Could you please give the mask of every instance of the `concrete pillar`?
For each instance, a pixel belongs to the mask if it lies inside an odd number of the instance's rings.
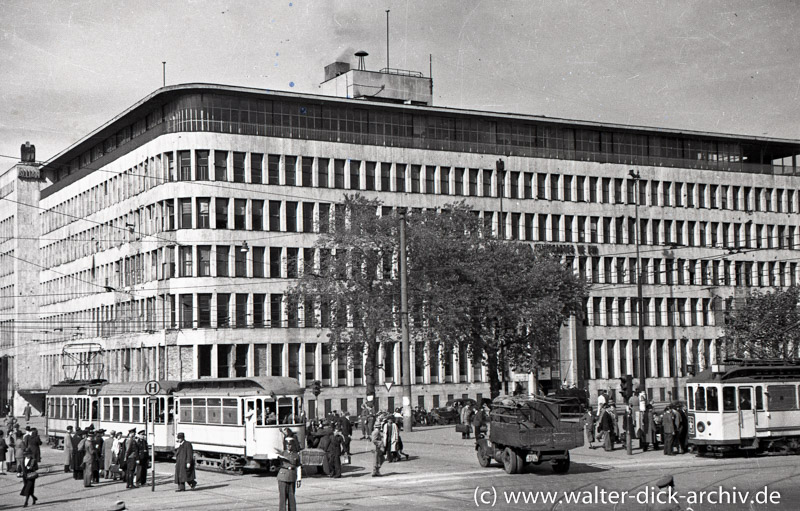
[[[289,347],[288,343],[282,343],[282,376],[287,377],[289,376]]]

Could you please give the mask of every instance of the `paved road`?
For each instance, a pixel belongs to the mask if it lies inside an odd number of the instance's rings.
[[[520,475],[506,475],[498,465],[483,469],[478,465],[471,440],[463,440],[449,427],[431,427],[403,435],[410,460],[384,465],[382,478],[370,477],[371,458],[368,441],[353,440],[353,465],[344,467],[343,479],[335,480],[320,476],[305,478],[298,492],[298,509],[323,511],[388,509],[403,511],[419,509],[438,510],[466,510],[482,508],[511,509],[589,510],[596,509],[647,509],[634,501],[661,476],[668,473],[674,475],[682,508],[727,510],[732,509],[800,509],[800,456],[710,459],[687,455],[671,457],[655,452],[637,452],[630,458],[621,449],[611,453],[583,448],[573,451],[571,471],[565,475],[555,475],[548,464],[532,467]],[[146,488],[126,490],[121,483],[103,482],[88,490],[63,471],[62,452],[44,448],[42,465],[51,467],[37,482],[38,509],[79,510],[110,510],[116,501],[123,500],[130,510],[185,509],[277,509],[277,484],[274,476],[249,474],[242,476],[208,472],[199,472],[199,485],[196,490],[177,494],[172,479],[172,464],[157,463],[156,492]],[[22,483],[13,475],[0,476],[0,510],[19,508],[24,499],[18,495]],[[509,492],[554,491],[552,503],[524,503],[524,495]],[[712,501],[718,500],[720,486],[724,490],[721,504],[687,503],[689,492],[710,491]],[[766,487],[780,495],[778,504],[751,504],[756,492]],[[609,499],[611,491],[629,491],[628,499],[615,505]],[[730,503],[734,486],[740,492],[749,492],[743,503]],[[569,503],[564,493],[571,490],[579,502]],[[515,495],[521,500],[512,502]]]

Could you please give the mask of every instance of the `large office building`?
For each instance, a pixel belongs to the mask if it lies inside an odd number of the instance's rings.
[[[41,408],[45,389],[64,378],[102,377],[114,381],[274,375],[297,377],[302,385],[321,380],[320,410],[357,410],[365,396],[363,361],[332,357],[325,342],[326,315],[320,305],[290,303],[283,293],[304,270],[320,263],[314,239],[334,226],[344,194],[355,191],[382,200],[386,207],[435,208],[464,199],[498,235],[554,250],[592,284],[582,315],[568,320],[550,367],[540,368],[537,379],[546,389],[565,384],[588,388],[594,397],[600,389],[619,389],[619,376],[644,374],[655,401],[682,397],[681,382],[716,359],[722,313],[736,295],[752,288],[778,288],[797,284],[800,241],[800,185],[796,157],[800,141],[566,120],[526,115],[432,107],[430,78],[389,68],[375,73],[337,63],[327,67],[322,96],[209,84],[186,84],[160,88],[45,163],[21,162],[0,176],[0,399],[22,405],[26,400]],[[488,397],[486,368],[462,351],[441,352],[419,343],[413,346],[413,403],[431,408],[452,397]],[[380,351],[379,384],[400,381],[400,343],[387,343]],[[380,408],[399,406],[401,389],[378,387]],[[638,341],[637,275],[642,275],[644,343]],[[509,371],[508,380],[528,380]],[[641,256],[637,259],[637,217]]]

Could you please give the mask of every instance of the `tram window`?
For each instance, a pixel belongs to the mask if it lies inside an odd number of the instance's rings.
[[[688,399],[688,409],[690,410],[694,410],[694,394],[692,391],[691,387],[686,387],[686,391],[685,393]]]
[[[167,412],[167,423],[171,425],[174,421],[174,407],[175,405],[174,398],[171,397],[166,400]],[[162,411],[162,419],[163,417],[163,409]]]
[[[60,398],[60,405],[61,409],[60,418],[64,419],[68,418],[68,402],[67,398]]]
[[[206,423],[206,398],[194,398],[192,402],[192,422],[197,423]]]
[[[221,407],[221,398],[207,398],[207,419],[208,423],[213,424],[222,424]]]
[[[113,421],[118,422],[120,421],[120,398],[112,398],[113,417]]]
[[[769,385],[767,389],[768,407],[770,411],[782,411],[793,410],[797,408],[796,403],[796,385]]]
[[[757,386],[756,389],[756,410],[764,410],[763,389],[761,386]]]
[[[277,425],[277,420],[276,403],[275,401],[267,400],[265,403],[265,409],[266,425]]]
[[[222,400],[223,410],[223,424],[229,425],[233,425],[238,424],[237,419],[237,400],[235,399],[227,398]]]
[[[192,410],[192,400],[189,398],[181,398],[179,404],[180,402],[180,421],[183,423],[192,423],[192,417],[193,419]]]
[[[130,422],[130,398],[122,398],[122,422]]]
[[[99,418],[99,400],[95,399],[90,402],[91,404],[91,420],[96,422]]]
[[[294,423],[300,423],[305,422],[300,420],[300,416],[303,412],[303,407],[302,398],[300,397],[296,397],[295,400],[295,406],[294,411],[295,409]]]
[[[106,421],[110,421],[111,417],[111,407],[110,398],[103,398],[103,411],[102,420]]]
[[[728,412],[732,411],[736,411],[736,388],[732,386],[723,386],[723,411]]]
[[[256,412],[257,420],[256,424],[262,427],[265,423],[264,410],[264,403],[262,399],[256,399]]]
[[[752,390],[749,388],[739,388],[739,402],[741,410],[752,410]]]
[[[293,412],[292,407],[292,399],[287,397],[281,397],[278,401],[278,415],[280,424],[291,424]]]
[[[707,387],[706,392],[707,411],[719,411],[719,393],[717,387]]]
[[[695,395],[695,403],[697,411],[706,411],[705,388],[701,386],[698,386]]]
[[[141,409],[140,398],[136,397],[132,399],[132,422],[136,422],[136,423],[140,422],[141,414]]]

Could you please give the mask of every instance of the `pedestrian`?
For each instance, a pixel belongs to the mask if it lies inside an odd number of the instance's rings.
[[[474,412],[470,403],[468,403],[462,408],[460,417],[462,426],[465,429],[462,432],[462,439],[469,439],[471,430],[471,422]]]
[[[589,447],[590,449],[594,449],[593,443],[594,441],[594,432],[595,424],[594,420],[595,416],[591,408],[590,407],[586,409],[584,417],[584,428],[585,442]]]
[[[344,446],[344,438],[339,425],[337,425],[332,433],[329,446],[330,454],[330,459],[329,464],[331,471],[330,478],[341,478],[341,458]]]
[[[23,465],[22,460],[24,460],[25,452],[26,448],[25,443],[23,438],[24,436],[21,431],[16,431],[16,439],[14,445],[14,453],[16,461],[16,467],[17,477],[20,478],[22,477],[22,467]]]
[[[73,432],[73,426],[66,426],[66,432],[64,438],[64,448],[65,456],[64,460],[65,464],[64,468],[64,472],[68,473],[72,471],[74,467],[74,448],[75,446],[73,442],[74,433]]]
[[[15,456],[14,454],[15,448],[15,444],[13,436],[13,433],[9,432],[5,440],[4,441],[7,446],[7,450],[6,455],[4,459],[0,460],[0,462],[4,463],[7,470],[10,471],[15,460]]]
[[[32,410],[30,403],[27,403],[25,407],[24,406],[24,410],[23,414],[26,421],[26,423],[30,421]]]
[[[126,489],[135,488],[137,467],[140,463],[139,444],[135,437],[135,428],[128,431],[130,432],[126,441],[126,449],[125,453],[126,467]]]
[[[296,501],[295,496],[296,488],[300,488],[302,479],[302,474],[300,466],[299,443],[293,431],[286,427],[281,429],[283,436],[283,450],[278,454],[281,464],[277,477],[279,494],[279,511],[296,511]]]
[[[349,412],[345,412],[344,416],[341,421],[341,430],[344,440],[343,453],[346,457],[346,463],[349,464],[351,455],[350,446],[352,434],[352,425]]]
[[[384,452],[386,453],[386,458],[389,463],[399,461],[399,448],[398,444],[399,436],[399,431],[397,426],[394,421],[393,417],[389,416],[384,423],[383,428],[383,432],[385,444]]]
[[[79,445],[79,451],[83,451],[83,481],[84,487],[92,487],[93,474],[96,468],[96,453],[93,440],[91,434],[87,434],[81,441]]]
[[[124,474],[123,466],[124,456],[123,450],[124,440],[121,432],[117,432],[112,443],[112,462],[110,470],[112,473],[113,480],[118,480],[123,478]]]
[[[9,448],[4,435],[4,432],[0,430],[0,475],[6,475],[6,458]]]
[[[376,422],[370,437],[371,441],[374,446],[374,462],[373,466],[372,477],[376,477],[381,476],[380,472],[380,468],[384,461],[384,451],[385,447],[382,429],[382,424]]]
[[[103,477],[106,479],[112,479],[111,466],[114,461],[114,457],[113,453],[115,436],[116,432],[111,430],[108,437],[103,437],[102,450],[103,454],[102,459],[102,463]]]
[[[85,442],[83,442],[86,432],[79,429],[73,439],[74,450],[73,455],[73,479],[78,480],[82,479],[83,470],[82,468],[85,451],[81,451],[81,447],[85,447]]]
[[[613,437],[614,433],[614,425],[615,419],[612,415],[610,408],[604,405],[599,412],[600,414],[598,420],[598,428],[602,437],[603,446],[605,451],[613,451],[614,449]]]
[[[676,429],[675,418],[670,406],[667,406],[662,415],[662,428],[664,436],[664,454],[671,456],[675,455],[673,448],[674,437]]]
[[[29,449],[25,449],[22,456],[17,460],[21,468],[21,477],[23,480],[23,487],[20,495],[25,497],[24,508],[28,506],[29,497],[33,499],[33,504],[35,505],[38,499],[34,494],[35,488],[35,483],[38,476],[38,463],[33,456],[33,452]]]
[[[41,461],[41,449],[42,441],[38,434],[37,428],[32,428],[29,436],[27,440],[27,445],[32,451],[35,459],[39,464]]]
[[[603,407],[607,404],[608,400],[607,396],[607,392],[608,391],[604,390],[598,396],[597,402],[598,410],[598,417],[600,416],[601,412],[605,411]]]
[[[676,439],[675,439],[679,447],[680,454],[688,453],[688,416],[684,404],[682,403],[677,406],[675,412],[677,421],[679,424],[678,433]]]
[[[138,458],[138,464],[136,470],[137,477],[136,479],[138,487],[146,486],[147,470],[149,467],[149,450],[146,438],[146,430],[140,430],[137,437],[139,457]]]
[[[193,490],[196,486],[195,462],[194,458],[193,447],[191,443],[185,440],[185,434],[181,432],[177,434],[177,439],[175,449],[175,472],[174,481],[178,486],[177,492],[185,491],[185,486],[187,482]]]
[[[323,450],[325,453],[323,460],[323,472],[329,476],[332,474],[333,468],[332,452],[333,452],[332,442],[333,430],[330,426],[331,425],[326,419],[312,435],[318,439],[317,448]]]

